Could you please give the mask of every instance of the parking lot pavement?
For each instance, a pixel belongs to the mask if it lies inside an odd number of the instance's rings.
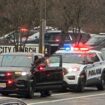
[[[97,91],[97,89],[95,88],[89,88],[84,91],[86,92],[80,93],[75,93],[71,91],[65,92],[60,93],[60,92],[53,93],[51,97],[42,97],[44,98],[40,97],[40,96],[39,94],[35,94],[35,95],[34,99],[28,99],[22,98],[22,100],[30,105],[44,104],[49,105],[54,105],[52,104],[57,105],[55,104],[60,105],[58,104],[63,105],[67,105],[69,104],[67,103],[71,103],[71,105],[75,105],[79,105],[79,104],[77,104],[78,102],[82,105],[85,105],[85,104],[82,104],[81,103],[85,103],[85,102],[86,101],[86,103],[86,104],[87,105],[91,105],[87,103],[87,101],[91,99],[91,100],[93,103],[97,101],[96,100],[99,99],[100,101],[102,97],[102,100],[105,96],[105,91]],[[98,105],[97,103],[94,103],[96,104],[92,104],[94,105]],[[103,101],[103,103],[105,103],[104,101],[105,99],[101,101]],[[101,104],[99,105],[104,105],[105,104]],[[94,100],[92,100],[93,98]],[[84,100],[85,100],[85,101],[82,101]],[[65,104],[66,102],[67,104]]]
[[[105,101],[105,91],[97,91],[97,89],[95,88],[87,88],[86,87],[85,92],[81,93],[77,93],[72,91],[60,92],[53,92],[52,96],[50,97],[40,97],[40,94],[39,93],[35,93],[35,97],[32,99],[28,99],[20,97],[18,98],[20,99],[29,105],[37,105],[41,104],[50,105],[91,105],[89,104],[96,105],[104,105]],[[8,97],[15,98],[17,98],[17,95],[15,94],[11,94],[13,95],[9,95]],[[3,97],[2,94],[0,97]]]
[[[100,94],[90,95],[76,97],[70,98],[66,98],[57,100],[49,101],[45,101],[33,103],[28,103],[28,105],[37,105],[41,104],[46,105],[105,105],[104,102],[105,104],[105,93]]]

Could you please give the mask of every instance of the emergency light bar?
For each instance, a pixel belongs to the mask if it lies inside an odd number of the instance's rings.
[[[89,46],[85,45],[81,43],[79,44],[74,44],[73,47],[74,51],[89,51],[90,50]]]
[[[65,45],[64,43],[63,49],[66,51],[84,51],[85,52],[90,50],[89,46],[86,45],[81,43],[77,44],[74,44],[72,45],[68,43],[66,43]]]
[[[64,50],[68,50],[66,51],[71,50],[71,45],[69,44],[64,44],[63,48],[64,46]]]

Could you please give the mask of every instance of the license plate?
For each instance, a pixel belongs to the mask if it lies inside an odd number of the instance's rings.
[[[0,83],[0,88],[5,88],[6,87],[6,83]]]

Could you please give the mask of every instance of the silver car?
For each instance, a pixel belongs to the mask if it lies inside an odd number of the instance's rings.
[[[0,105],[28,105],[20,99],[14,98],[2,97],[0,99]]]

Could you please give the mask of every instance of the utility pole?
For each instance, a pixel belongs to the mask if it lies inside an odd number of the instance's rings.
[[[39,43],[39,53],[43,53],[44,55],[44,49],[45,45],[44,42],[45,44],[44,39],[44,35],[46,31],[46,0],[40,0],[40,30]]]

